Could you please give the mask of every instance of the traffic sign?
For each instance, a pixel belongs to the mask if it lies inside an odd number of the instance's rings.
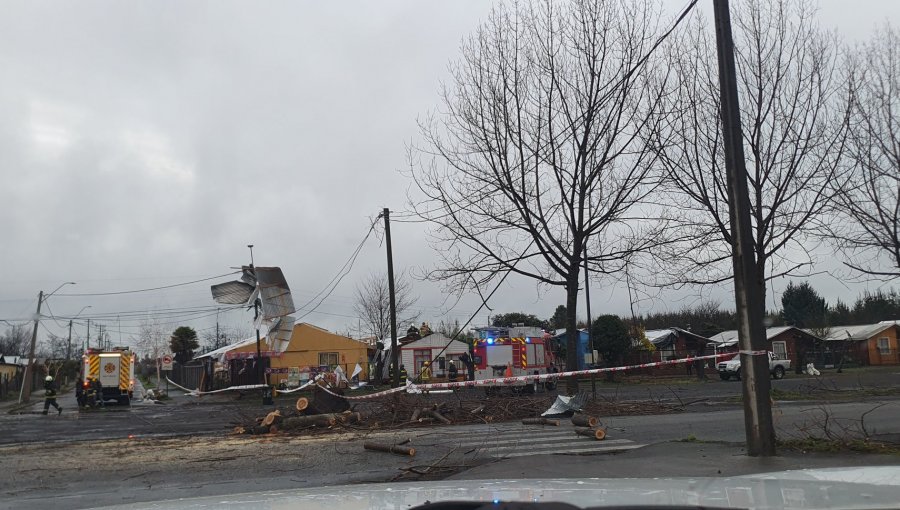
[[[162,364],[161,369],[167,371],[168,371],[172,370],[173,366],[173,359],[172,355],[168,354],[162,356]]]

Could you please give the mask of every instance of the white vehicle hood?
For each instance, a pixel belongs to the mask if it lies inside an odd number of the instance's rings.
[[[449,501],[502,501],[565,502],[582,508],[613,506],[674,506],[767,509],[809,508],[830,509],[870,509],[897,508],[900,497],[900,466],[787,471],[728,478],[607,479],[491,480],[454,480],[427,482],[365,484],[264,492],[142,503],[106,508],[129,509],[191,509],[195,510],[251,508],[255,510],[298,509],[360,510],[364,509],[403,510],[430,502]]]

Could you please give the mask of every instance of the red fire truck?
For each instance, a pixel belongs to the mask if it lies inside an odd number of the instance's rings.
[[[513,376],[532,375],[536,373],[547,373],[548,369],[553,362],[552,355],[547,341],[542,337],[487,337],[476,340],[474,351],[475,379],[484,379],[505,377],[510,370]],[[519,385],[526,385],[524,381]]]

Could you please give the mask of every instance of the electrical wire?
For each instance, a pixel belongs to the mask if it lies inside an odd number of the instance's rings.
[[[372,223],[368,231],[349,258],[339,270],[338,272],[324,288],[305,304],[295,309],[294,313],[302,311],[320,296],[322,296],[318,302],[312,309],[308,310],[301,316],[296,318],[297,321],[316,311],[321,304],[328,298],[352,268],[365,243],[371,235],[374,230],[378,220],[383,216],[379,214]]]
[[[528,251],[536,241],[533,238],[530,243],[525,248],[522,253],[512,264],[491,292],[487,296],[483,298],[480,306],[462,326],[458,328],[457,332],[453,334],[449,341],[438,353],[433,359],[437,359],[445,352],[460,333],[468,326],[487,304],[488,300],[494,295],[519,262],[525,258]],[[422,372],[412,380],[415,382],[419,382],[421,378]]]
[[[235,271],[219,275],[192,281],[157,287],[123,291],[96,293],[81,293],[55,294],[55,296],[64,297],[85,297],[104,296],[119,295],[146,292],[161,290],[203,282],[225,277],[241,273],[241,271]]]

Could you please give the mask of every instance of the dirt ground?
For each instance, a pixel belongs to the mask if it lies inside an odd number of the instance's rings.
[[[96,497],[100,493],[103,504],[160,499],[160,490],[169,498],[198,496],[222,490],[222,485],[236,486],[232,491],[243,491],[367,482],[391,481],[407,466],[436,462],[446,451],[435,448],[421,452],[413,458],[364,451],[361,444],[366,440],[398,442],[400,434],[407,438],[410,433],[388,432],[367,433],[341,432],[315,436],[259,436],[239,435],[82,441],[0,446],[0,462],[4,476],[0,477],[0,508],[82,508],[96,506]],[[56,499],[56,504],[46,503],[48,497]],[[114,494],[121,489],[122,497]]]

